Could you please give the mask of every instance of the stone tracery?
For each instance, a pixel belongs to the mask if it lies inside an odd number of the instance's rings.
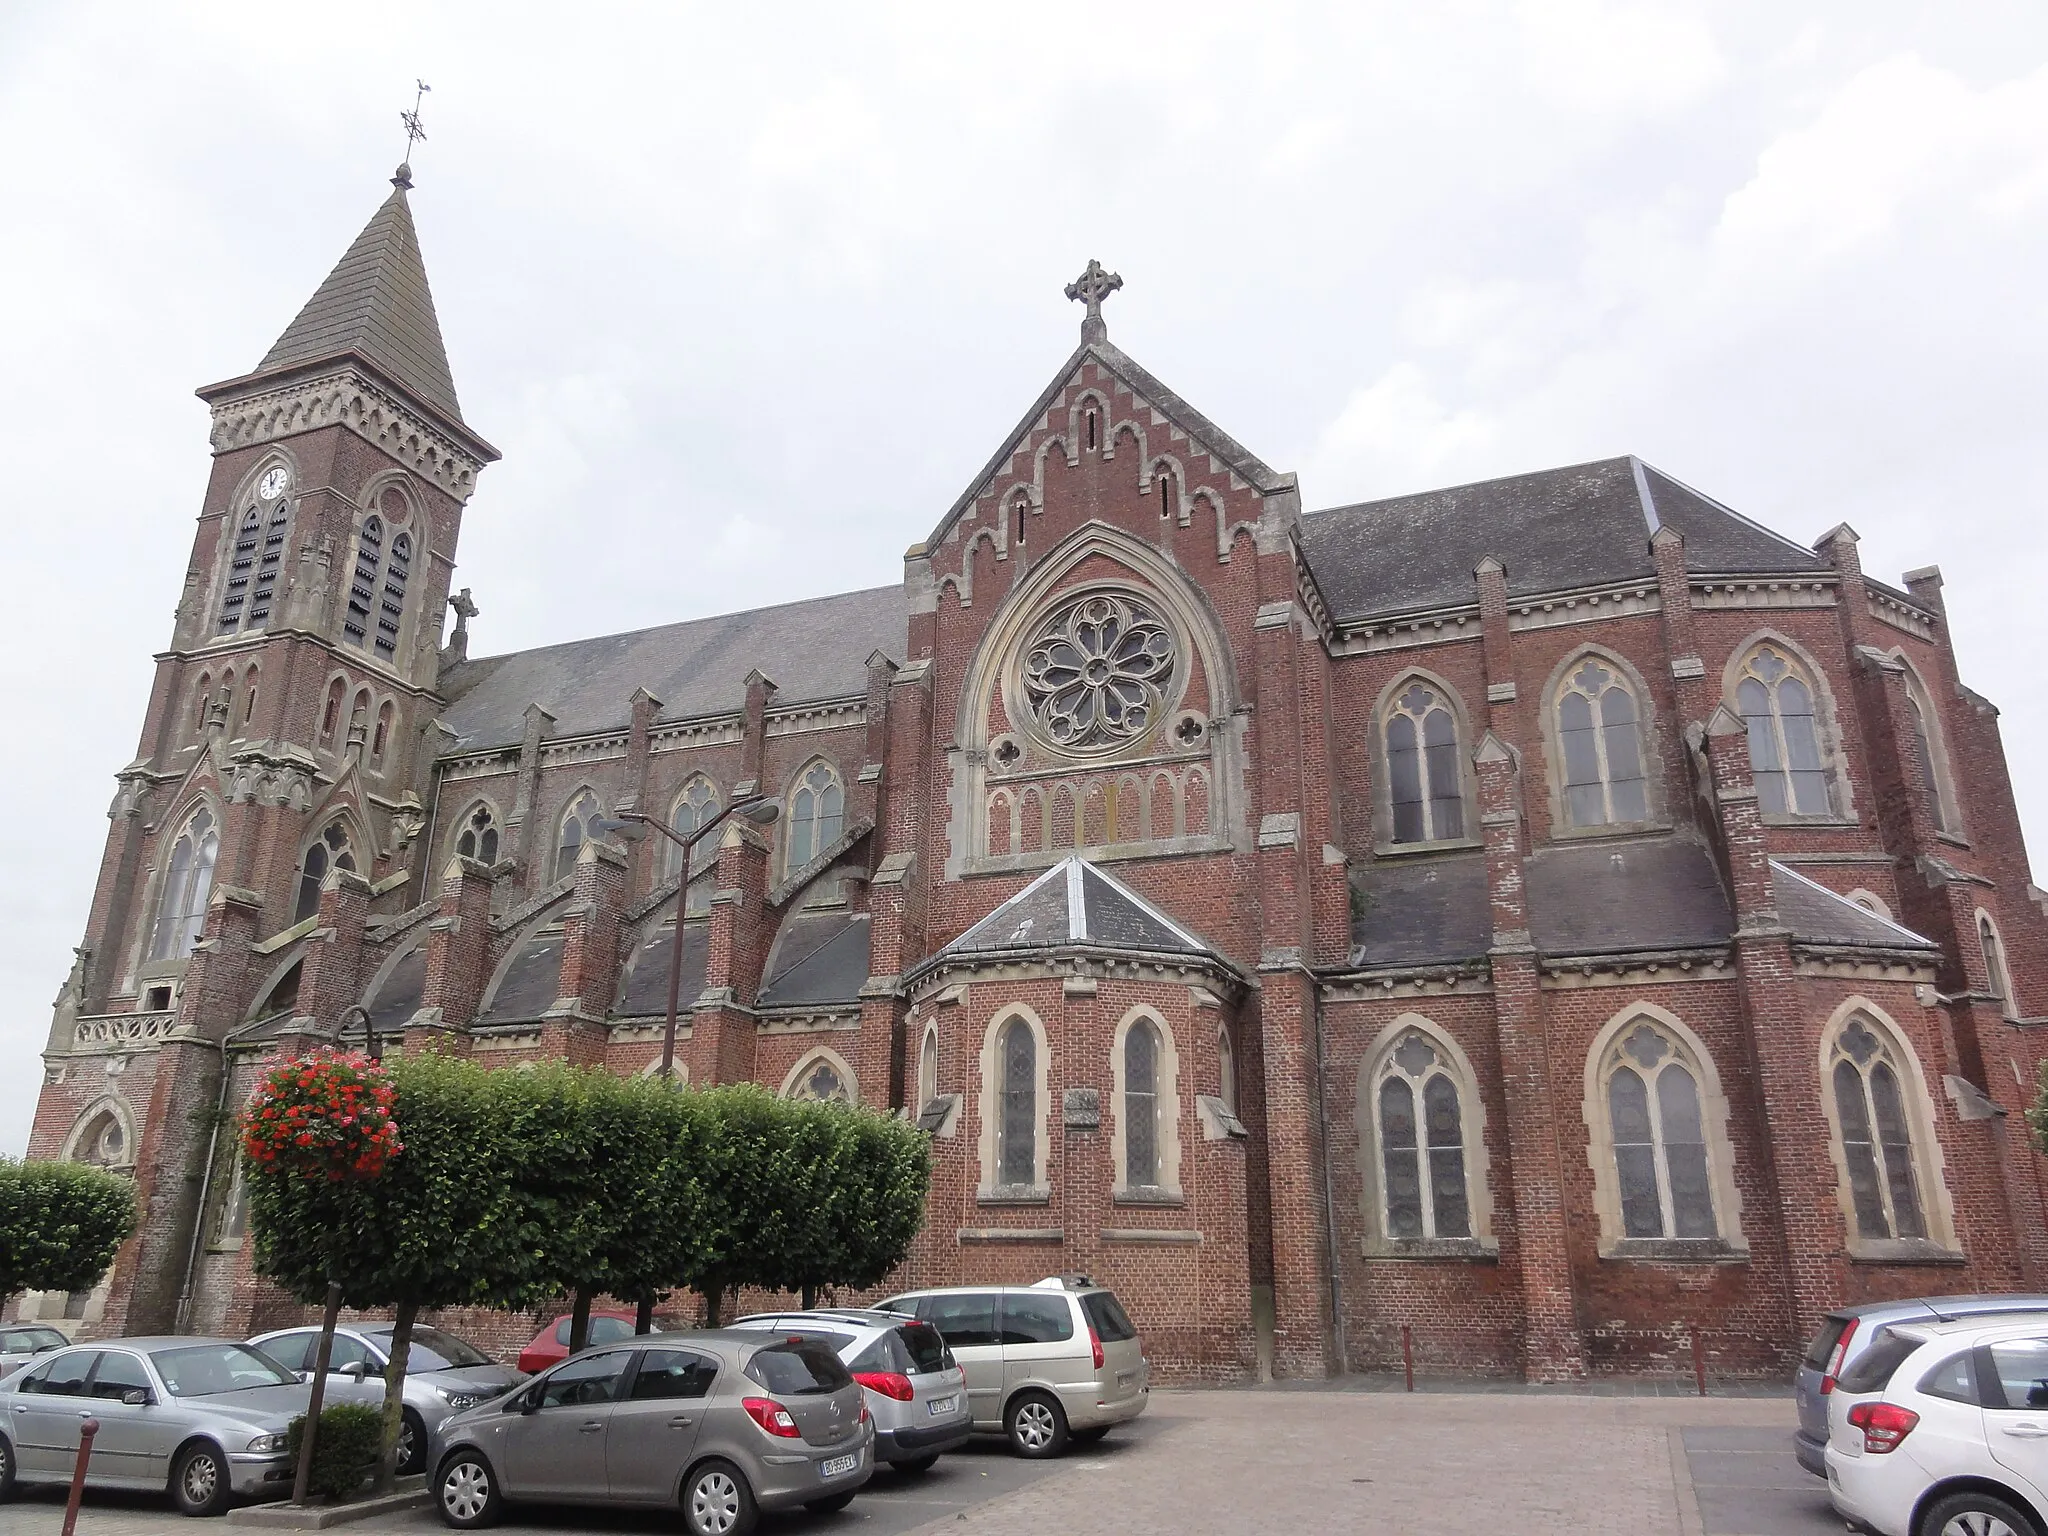
[[[1169,686],[1179,669],[1179,647],[1167,624],[1141,601],[1121,594],[1097,591],[1058,608],[1038,625],[1026,647],[1023,663],[1023,688],[1033,727],[1053,746],[1066,753],[1096,755],[1120,749],[1147,736],[1171,701]]]

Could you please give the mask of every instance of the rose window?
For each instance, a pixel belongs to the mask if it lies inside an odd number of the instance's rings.
[[[1096,593],[1058,609],[1040,625],[1026,648],[1022,675],[1024,696],[1034,723],[1048,741],[1065,752],[1106,753],[1141,739],[1155,726],[1170,701],[1167,689],[1178,664],[1178,647],[1165,622],[1140,601],[1120,594]]]

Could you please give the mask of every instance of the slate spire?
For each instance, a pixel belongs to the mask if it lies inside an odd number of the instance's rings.
[[[425,405],[463,423],[408,200],[411,181],[409,166],[400,166],[390,194],[321,285],[261,361],[257,374],[309,364],[350,353],[358,355]]]

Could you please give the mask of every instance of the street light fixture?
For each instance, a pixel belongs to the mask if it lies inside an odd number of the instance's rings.
[[[734,814],[756,825],[771,825],[779,815],[779,802],[764,796],[756,795],[730,803],[686,837],[642,811],[621,811],[612,817],[599,819],[594,828],[601,833],[618,834],[632,841],[642,840],[650,827],[681,848],[677,904],[670,960],[662,1052],[657,1075],[664,1081],[672,1081],[683,942],[683,922],[694,846]]]

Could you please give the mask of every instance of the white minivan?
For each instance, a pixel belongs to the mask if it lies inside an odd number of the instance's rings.
[[[970,1408],[976,1431],[1004,1433],[1018,1454],[1035,1458],[1058,1455],[1072,1441],[1092,1441],[1143,1412],[1149,1397],[1149,1367],[1135,1328],[1112,1292],[1082,1276],[1050,1277],[1030,1286],[959,1287],[901,1293],[878,1304],[884,1310],[910,1314],[938,1329],[965,1373]]]

